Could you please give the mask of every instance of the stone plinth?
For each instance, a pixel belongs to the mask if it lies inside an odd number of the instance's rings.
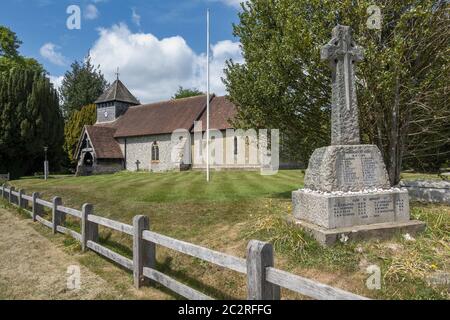
[[[366,189],[378,188],[389,189],[390,185],[386,169],[380,152],[377,146],[373,145],[337,145],[316,149],[310,159],[308,168],[305,177],[305,188],[315,190],[327,192],[340,191],[360,191]]]
[[[351,27],[339,25],[333,29],[332,38],[321,50],[321,58],[330,64],[332,72],[332,145],[315,150],[310,159],[304,182],[306,188],[293,192],[292,198],[295,223],[311,233],[320,243],[327,245],[334,243],[341,235],[345,241],[374,237],[382,238],[397,232],[414,232],[424,230],[425,224],[419,221],[410,221],[408,190],[391,188],[386,168],[380,151],[376,145],[361,145],[360,140],[355,79],[355,62],[363,60],[363,50],[353,41]]]
[[[322,246],[329,246],[333,245],[337,242],[358,241],[362,241],[372,239],[385,240],[399,234],[406,234],[415,235],[425,230],[426,225],[423,221],[412,220],[404,222],[391,222],[368,225],[347,227],[332,229],[327,229],[308,222],[291,217],[286,220],[296,226],[301,228],[317,240]]]
[[[293,192],[293,211],[295,218],[329,229],[382,223],[389,222],[405,222],[410,220],[408,192],[406,190],[394,189],[379,191],[346,193],[342,192],[324,193],[313,191],[309,189],[302,189]]]

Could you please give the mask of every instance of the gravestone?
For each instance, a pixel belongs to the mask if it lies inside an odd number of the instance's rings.
[[[137,159],[135,163],[136,165],[136,171],[139,172],[140,168],[139,170],[140,161],[138,160]]]
[[[339,25],[333,29],[331,42],[322,47],[321,58],[329,62],[332,72],[332,117],[331,146],[316,149],[311,157],[305,177],[305,188],[293,192],[293,211],[296,224],[301,225],[323,244],[332,244],[339,239],[360,239],[372,237],[387,237],[398,231],[413,233],[424,229],[425,224],[419,221],[410,221],[408,191],[403,189],[391,188],[386,168],[380,151],[376,145],[362,145],[360,141],[357,100],[355,82],[355,64],[363,59],[363,50],[353,41],[351,27]]]

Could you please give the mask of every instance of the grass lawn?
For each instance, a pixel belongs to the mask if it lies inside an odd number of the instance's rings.
[[[389,241],[375,241],[339,244],[332,248],[323,248],[299,230],[284,222],[283,217],[291,214],[291,192],[303,185],[303,175],[301,171],[280,171],[276,176],[262,176],[257,172],[212,172],[212,182],[206,185],[204,173],[198,172],[165,173],[161,174],[124,172],[112,175],[81,177],[53,177],[47,181],[35,178],[26,178],[10,183],[17,188],[24,188],[28,193],[39,191],[42,197],[49,200],[56,195],[61,196],[65,205],[76,208],[87,202],[94,204],[96,214],[131,224],[133,216],[141,214],[150,216],[152,230],[170,236],[245,258],[245,249],[249,240],[256,239],[273,242],[275,249],[276,267],[360,294],[374,298],[397,299],[450,299],[449,286],[429,285],[426,279],[442,272],[449,272],[450,206],[412,203],[411,212],[413,217],[427,222],[428,230],[412,241],[407,241],[400,235]],[[160,270],[201,291],[216,298],[246,298],[246,279],[237,273],[158,247],[157,257]],[[104,244],[125,255],[130,256],[132,239],[128,236],[101,228],[101,237]],[[373,264],[379,265],[383,273],[381,290],[369,291],[364,284],[367,278],[366,267]],[[84,255],[80,260],[82,264],[110,281],[114,281],[95,255]],[[297,299],[302,297],[288,291],[282,291],[283,298]],[[67,247],[77,246],[67,240]],[[74,222],[73,228],[80,227]]]

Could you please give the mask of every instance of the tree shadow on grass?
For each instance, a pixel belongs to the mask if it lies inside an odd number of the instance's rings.
[[[165,257],[164,262],[157,262],[156,266],[157,270],[190,287],[214,298],[226,300],[235,300],[239,297],[231,296],[190,276],[185,272],[172,269],[173,257]],[[99,243],[109,249],[130,259],[133,259],[133,253],[132,249],[125,245],[111,239],[112,233],[110,232],[106,232],[99,237]],[[172,296],[176,299],[184,299],[186,298],[179,295],[154,281],[151,281],[152,286],[165,293]],[[122,270],[130,272],[130,270],[108,259],[108,261],[114,264]]]
[[[172,269],[171,266],[173,261],[173,257],[165,257],[164,262],[157,262],[157,269],[161,272],[188,286],[205,294],[215,299],[228,300],[235,300],[239,299],[238,297],[229,295],[223,292],[218,289],[208,285],[202,282],[197,279],[190,276],[182,271],[177,271]],[[165,292],[175,296],[180,299],[185,299],[185,298],[158,284],[155,285]]]

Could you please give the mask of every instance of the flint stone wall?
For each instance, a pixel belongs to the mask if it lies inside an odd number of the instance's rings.
[[[139,160],[139,170],[160,172],[180,169],[180,164],[172,161],[171,156],[172,147],[173,147],[171,140],[171,134],[160,134],[162,135],[157,135],[137,137],[130,137],[126,139],[119,139],[119,143],[122,151],[126,158],[126,170],[133,171],[137,171],[136,161]],[[159,149],[159,162],[152,161],[152,147],[154,142],[157,142]]]

